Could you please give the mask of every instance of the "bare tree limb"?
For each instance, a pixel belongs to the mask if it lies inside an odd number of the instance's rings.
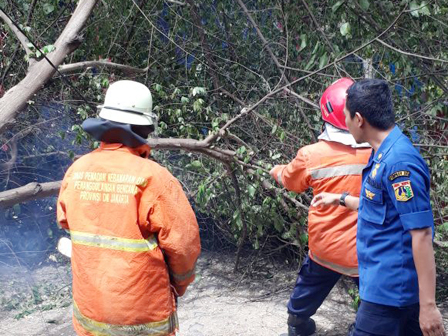
[[[33,13],[34,13],[35,6],[37,2],[37,0],[33,0],[30,6],[29,7],[29,11],[27,16],[26,25],[27,27],[31,21]]]
[[[46,58],[34,64],[25,77],[16,85],[7,91],[4,96],[0,99],[0,133],[2,133],[11,123],[15,117],[26,105],[36,92],[53,76],[57,69],[53,68],[49,61],[56,67],[62,63],[65,57],[76,49],[80,43],[80,32],[90,15],[98,0],[84,0],[79,2],[70,20],[61,34],[54,44],[55,50],[47,55],[48,59]]]
[[[425,59],[438,62],[447,63],[448,63],[448,60],[445,60],[431,57],[417,54],[404,51],[392,46],[384,41],[378,38],[375,39],[375,40],[387,47],[393,50],[402,54],[418,58]]]
[[[242,227],[241,228],[242,233],[239,240],[236,255],[236,260],[234,268],[234,272],[237,272],[238,270],[242,249],[246,240],[248,232],[247,228],[247,224],[245,220],[245,215],[243,207],[242,208],[241,192],[237,178],[234,169],[233,171],[229,162],[225,166],[231,178],[235,191],[237,203],[236,204],[237,209],[235,210],[239,212]]]
[[[20,42],[27,56],[29,57],[28,62],[30,66],[34,64],[36,62],[35,58],[29,56],[33,55],[33,51],[28,46],[29,42],[28,38],[19,30],[11,20],[7,14],[1,9],[0,10],[0,17],[8,26],[13,32],[17,38]]]
[[[433,242],[435,246],[439,248],[446,249],[448,250],[448,242],[444,241],[442,241],[434,240]]]
[[[71,73],[89,68],[96,67],[105,67],[124,71],[130,73],[145,73],[148,71],[148,67],[144,68],[138,68],[122,64],[106,61],[108,60],[99,60],[95,61],[89,61],[66,64],[59,66],[59,72],[63,74]]]
[[[15,204],[27,201],[43,198],[56,195],[60,189],[61,181],[56,182],[40,183],[33,182],[21,187],[5,191],[0,193],[0,208],[7,208]]]
[[[165,0],[166,2],[179,5],[184,6],[187,4],[179,1],[173,0]]]

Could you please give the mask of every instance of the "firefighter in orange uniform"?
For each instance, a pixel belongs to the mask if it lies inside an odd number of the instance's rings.
[[[315,196],[324,191],[347,192],[351,195],[359,195],[360,191],[362,170],[368,162],[371,150],[367,144],[357,145],[347,128],[343,111],[346,98],[346,91],[353,81],[343,77],[327,88],[321,98],[320,105],[325,128],[317,143],[301,148],[294,159],[287,165],[276,165],[270,173],[274,179],[288,190],[301,194],[311,187]],[[311,318],[342,275],[350,276],[359,285],[356,249],[356,232],[357,212],[340,206],[335,208],[310,208],[308,219],[309,253],[299,272],[295,287],[288,303],[288,336],[310,335],[316,331],[315,322]],[[342,194],[341,203],[343,204],[346,194]]]
[[[72,242],[73,300],[73,319],[75,331],[82,336],[118,335],[123,336],[146,335],[174,335],[178,327],[176,308],[177,297],[183,295],[195,276],[195,264],[200,252],[199,231],[195,215],[177,179],[171,175],[167,169],[148,159],[150,149],[146,141],[149,134],[155,130],[157,118],[152,112],[152,99],[150,91],[145,85],[132,81],[117,81],[109,87],[98,119],[87,119],[83,124],[83,128],[101,143],[99,148],[77,160],[67,171],[61,186],[57,209],[58,221],[62,228],[69,230]]]

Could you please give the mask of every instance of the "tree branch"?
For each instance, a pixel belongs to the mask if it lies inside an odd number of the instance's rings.
[[[0,193],[0,208],[7,208],[15,204],[23,202],[42,198],[56,195],[60,189],[61,181],[56,182],[40,183],[33,182],[21,187],[5,191]]]
[[[54,44],[55,50],[47,55],[44,59],[34,64],[25,77],[16,85],[5,93],[5,94],[0,100],[0,134],[10,125],[17,114],[25,107],[27,103],[33,96],[54,74],[57,70],[53,66],[58,67],[63,61],[65,57],[76,49],[80,43],[80,32],[90,15],[98,0],[84,0],[79,2],[70,20],[61,34]]]
[[[18,29],[6,13],[1,9],[0,10],[0,17],[9,27],[13,32],[17,38],[20,42],[25,52],[28,57],[28,62],[30,66],[34,64],[36,62],[35,58],[29,56],[32,55],[34,55],[33,54],[32,50],[28,47],[29,42],[28,38]]]
[[[32,17],[35,7],[35,6],[37,2],[37,0],[33,0],[29,8],[29,12],[28,13],[26,22],[26,26],[28,26],[31,21]]]
[[[375,40],[387,47],[393,50],[402,54],[418,58],[425,59],[438,62],[447,63],[448,63],[448,60],[446,60],[435,58],[417,54],[404,51],[394,47],[393,46],[378,38],[375,39]]]
[[[59,72],[63,74],[71,73],[89,68],[96,67],[105,67],[114,69],[121,70],[128,73],[145,73],[148,71],[148,67],[144,68],[138,68],[130,66],[112,62],[105,60],[98,60],[96,61],[89,61],[66,64],[59,66]]]
[[[184,6],[187,4],[179,1],[173,0],[165,0],[166,2],[179,5]]]

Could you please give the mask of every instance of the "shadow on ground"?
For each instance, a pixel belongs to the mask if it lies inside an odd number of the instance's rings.
[[[203,252],[197,266],[197,278],[185,296],[179,300],[180,336],[277,336],[286,333],[286,305],[290,291],[294,285],[296,272],[291,266],[277,262],[265,262],[249,260],[243,262],[240,273],[233,273],[234,256],[230,254]],[[56,336],[75,336],[71,323],[70,265],[66,262],[53,262],[31,271],[23,267],[0,265],[0,334],[7,336],[39,335]],[[340,283],[332,292],[314,317],[318,328],[316,335],[340,336],[345,335],[349,324],[354,321],[355,313],[351,305],[352,300]],[[442,307],[448,328],[448,304]]]

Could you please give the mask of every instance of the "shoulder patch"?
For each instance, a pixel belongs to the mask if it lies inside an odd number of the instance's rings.
[[[375,178],[377,174],[377,170],[379,169],[381,165],[378,163],[377,163],[371,173],[372,178]]]
[[[392,181],[399,177],[408,177],[410,176],[410,172],[405,170],[401,170],[393,173],[389,176],[389,180]]]
[[[413,191],[412,189],[410,180],[405,180],[407,181],[404,181],[392,184],[397,201],[405,202],[409,200],[414,197]]]

